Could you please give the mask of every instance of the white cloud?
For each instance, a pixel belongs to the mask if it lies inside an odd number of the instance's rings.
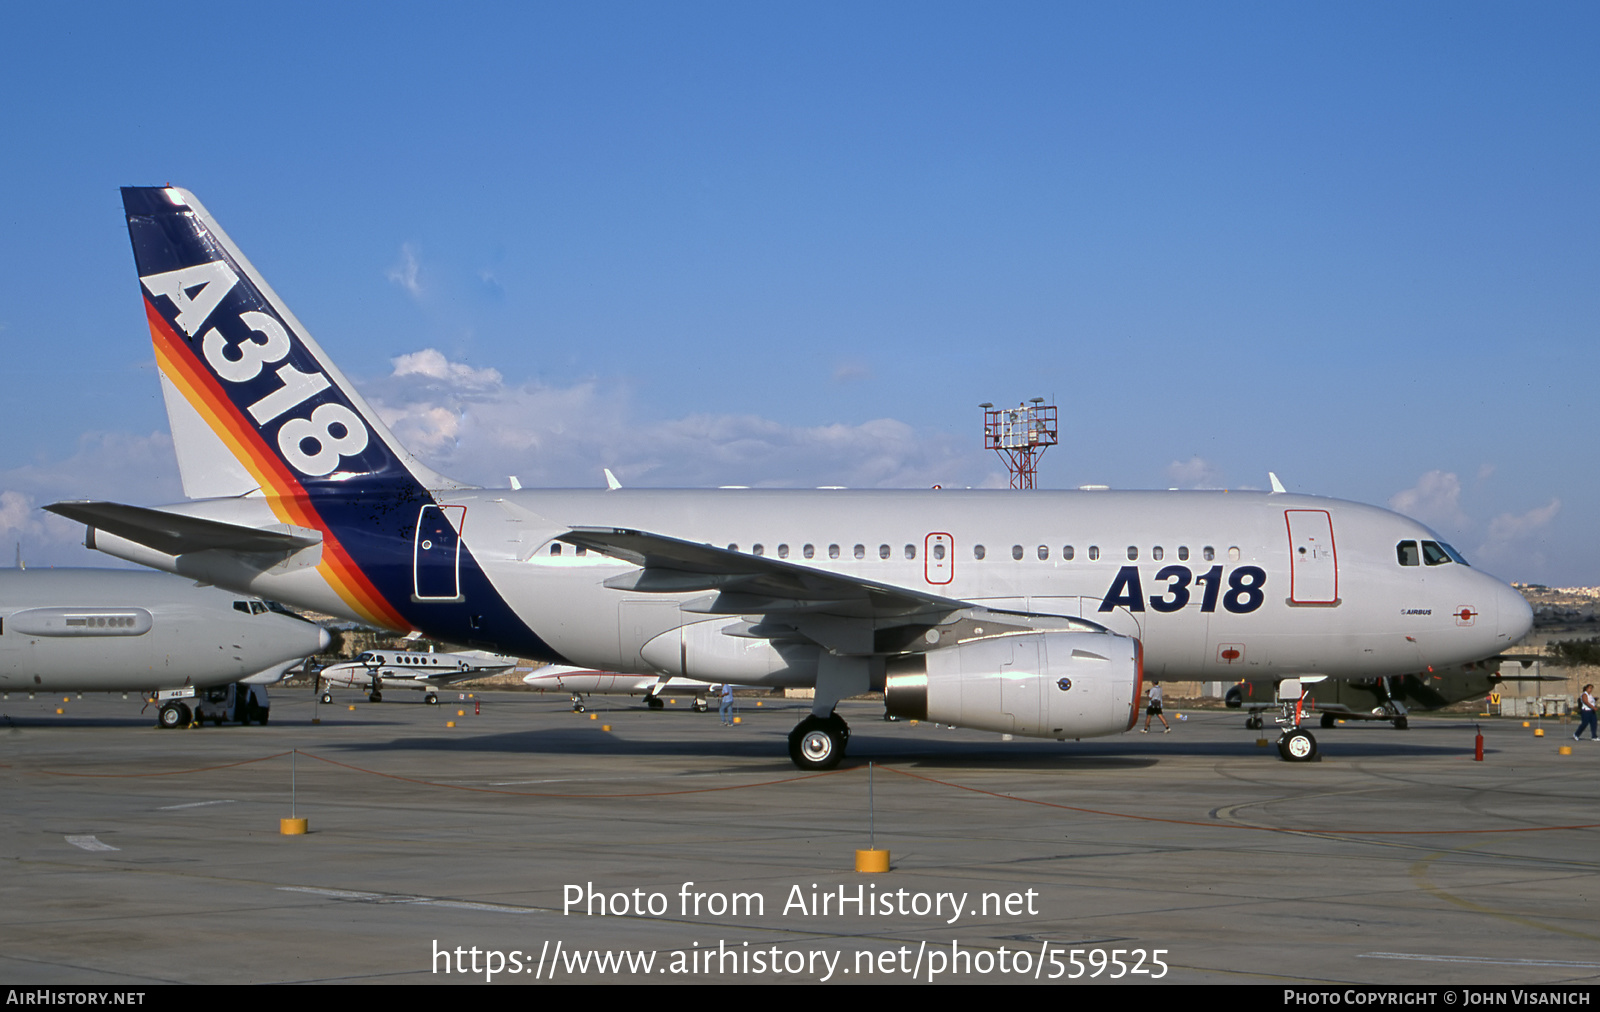
[[[0,545],[21,544],[23,557],[31,565],[118,565],[107,556],[83,548],[84,526],[42,511],[41,506],[64,499],[105,499],[142,505],[180,501],[183,497],[170,436],[163,431],[144,435],[96,432],[83,434],[74,453],[66,458],[0,471]]]
[[[1221,472],[1213,463],[1198,456],[1193,456],[1187,461],[1173,461],[1166,467],[1166,475],[1171,486],[1180,488],[1197,489],[1214,489],[1223,487],[1221,483]]]
[[[1493,545],[1526,539],[1550,524],[1561,509],[1560,498],[1553,498],[1546,506],[1534,508],[1522,514],[1502,513],[1490,521],[1487,534],[1489,544]]]
[[[1456,473],[1434,470],[1422,475],[1415,486],[1395,494],[1389,501],[1391,508],[1437,529],[1461,530],[1471,525],[1471,521],[1460,508],[1461,484]]]
[[[601,467],[611,467],[625,484],[699,487],[719,485],[896,487],[957,486],[988,480],[990,468],[980,449],[951,436],[924,434],[894,419],[878,419],[854,425],[793,426],[752,415],[694,414],[675,419],[648,421],[635,418],[626,390],[585,383],[563,388],[533,383],[509,386],[499,372],[452,363],[434,348],[395,358],[392,374],[369,386],[368,397],[399,439],[445,474],[484,484],[501,485],[513,473],[529,486],[599,485]]]
[[[414,298],[422,296],[423,287],[420,277],[420,264],[417,246],[408,241],[401,246],[399,261],[386,272],[386,278],[404,289]]]

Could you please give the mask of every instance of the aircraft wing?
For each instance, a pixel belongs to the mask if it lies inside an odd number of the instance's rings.
[[[213,549],[250,553],[278,553],[298,551],[319,543],[320,537],[253,528],[147,508],[103,501],[62,501],[43,507],[48,511],[172,556]]]
[[[818,570],[778,560],[630,529],[577,527],[556,539],[642,567],[638,570],[607,579],[605,585],[614,589],[642,592],[679,593],[700,590],[716,592],[684,606],[686,611],[707,614],[811,613],[837,617],[881,620],[930,621],[971,606],[960,600]]]

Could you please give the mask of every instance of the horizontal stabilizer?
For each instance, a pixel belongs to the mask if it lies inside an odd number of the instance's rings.
[[[253,528],[147,508],[103,501],[63,501],[43,507],[49,511],[171,556],[208,550],[224,550],[247,553],[279,553],[294,552],[318,544],[322,539],[313,532],[311,536]]]

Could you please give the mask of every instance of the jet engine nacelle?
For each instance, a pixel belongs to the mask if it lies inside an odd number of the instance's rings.
[[[1069,632],[1037,632],[974,640],[890,662],[886,687],[886,709],[890,715],[1018,735],[1062,739],[1101,736],[1127,731],[1135,724],[1142,681],[1142,645],[1135,639],[1109,633]]]

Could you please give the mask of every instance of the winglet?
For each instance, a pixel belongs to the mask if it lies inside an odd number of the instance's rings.
[[[1286,490],[1275,473],[1269,471],[1269,477],[1271,488],[1271,493],[1278,494],[1286,493]]]
[[[616,490],[622,487],[620,482],[615,476],[609,468],[603,468],[604,475],[606,479],[608,490]]]

